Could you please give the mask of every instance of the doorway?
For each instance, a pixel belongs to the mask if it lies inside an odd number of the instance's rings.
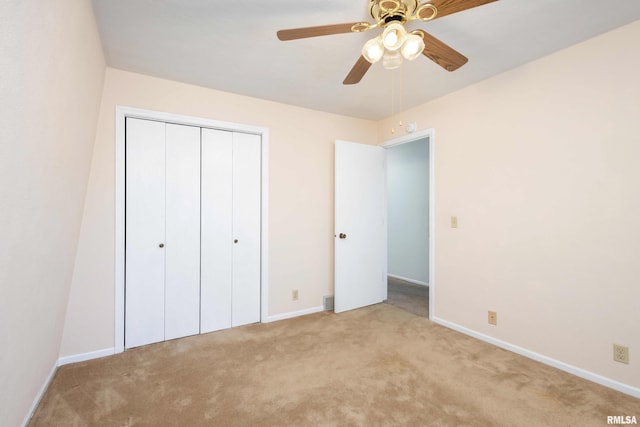
[[[396,139],[385,144],[387,163],[387,215],[388,219],[387,240],[387,303],[419,316],[430,318],[433,314],[433,277],[432,272],[433,260],[433,155],[433,132],[429,130]]]

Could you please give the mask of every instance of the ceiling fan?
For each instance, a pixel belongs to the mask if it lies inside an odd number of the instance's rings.
[[[404,59],[411,60],[417,58],[421,53],[448,71],[454,71],[466,63],[469,59],[433,36],[422,30],[407,32],[405,25],[408,21],[419,20],[425,22],[496,1],[498,0],[428,0],[421,3],[417,0],[369,0],[369,11],[375,23],[358,22],[281,30],[277,32],[278,38],[282,41],[353,32],[357,33],[382,27],[383,32],[378,36],[368,41],[363,47],[362,54],[345,79],[343,84],[348,85],[359,83],[372,64],[381,60],[386,69],[398,68]]]

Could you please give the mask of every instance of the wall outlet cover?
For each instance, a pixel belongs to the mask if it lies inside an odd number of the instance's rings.
[[[488,323],[491,325],[497,325],[497,312],[495,311],[488,311]]]
[[[626,364],[629,364],[629,348],[625,346],[614,344],[613,347],[613,357],[614,361]]]

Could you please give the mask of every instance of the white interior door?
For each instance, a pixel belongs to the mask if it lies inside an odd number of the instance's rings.
[[[385,152],[382,147],[341,141],[335,143],[335,295],[334,306],[337,313],[382,302],[386,285],[386,218],[385,195]]]
[[[236,326],[260,322],[260,280],[261,272],[260,253],[261,243],[260,239],[261,231],[261,147],[260,136],[256,135],[240,133],[233,133],[233,229],[232,308],[232,326]]]
[[[233,132],[202,128],[202,183],[201,228],[202,238],[201,257],[201,333],[230,328],[232,324],[232,289],[233,237],[232,202],[233,198],[232,173]]]
[[[166,185],[165,189],[166,199],[165,277],[165,340],[197,334],[200,332],[200,127],[166,124]]]
[[[126,205],[125,209],[126,221],[125,278],[125,347],[130,348],[164,340],[164,314],[165,292],[164,272],[165,256],[164,244],[165,238],[165,124],[161,122],[127,118],[126,123]]]

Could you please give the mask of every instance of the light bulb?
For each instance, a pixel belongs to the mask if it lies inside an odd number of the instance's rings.
[[[390,70],[399,68],[403,62],[403,58],[399,51],[391,51],[387,50],[384,54],[382,60],[382,64],[384,68]]]
[[[373,64],[379,61],[383,57],[384,51],[384,46],[380,37],[376,37],[366,42],[362,50],[362,54],[367,61]]]
[[[397,32],[396,30],[392,30],[387,33],[384,40],[384,44],[388,46],[394,46],[397,44],[398,38]]]
[[[385,48],[391,51],[397,50],[401,47],[405,40],[407,36],[406,30],[403,25],[394,22],[386,27],[382,35],[382,41]]]
[[[404,58],[408,60],[412,60],[418,57],[423,51],[425,47],[423,38],[418,35],[414,34],[409,34],[406,40],[403,44],[401,48],[401,53]]]

